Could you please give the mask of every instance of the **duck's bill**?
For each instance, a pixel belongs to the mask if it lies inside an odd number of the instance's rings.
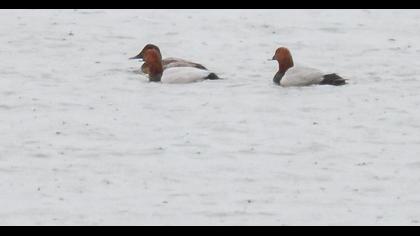
[[[143,60],[143,56],[140,54],[134,57],[128,58],[131,60],[138,59]]]

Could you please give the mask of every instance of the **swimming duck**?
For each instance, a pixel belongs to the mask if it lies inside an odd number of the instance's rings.
[[[285,87],[296,86],[323,85],[333,85],[337,86],[346,84],[346,80],[336,74],[326,74],[316,69],[305,67],[298,66],[294,66],[293,58],[289,50],[285,47],[281,47],[276,50],[275,54],[272,59],[277,61],[279,65],[279,69],[278,71],[273,79],[274,83]]]
[[[144,52],[143,58],[148,67],[149,80],[152,82],[173,83],[188,83],[201,81],[206,80],[215,80],[220,78],[216,74],[211,72],[193,67],[172,67],[165,70],[162,61],[160,52],[156,49],[149,49]]]
[[[164,70],[168,68],[177,67],[191,67],[204,70],[207,70],[207,68],[200,64],[188,61],[183,59],[175,58],[172,57],[163,59],[162,58],[160,50],[156,45],[151,44],[147,44],[137,56],[130,58],[131,59],[144,59],[144,55],[147,50],[154,49],[159,53],[160,57],[162,60],[163,68]],[[146,74],[149,74],[149,66],[147,63],[143,63],[142,67],[141,68],[142,72]]]

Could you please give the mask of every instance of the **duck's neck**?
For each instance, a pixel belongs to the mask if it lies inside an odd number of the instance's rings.
[[[284,73],[281,73],[280,71],[278,72],[277,72],[273,79],[273,82],[278,85],[280,85],[280,82],[284,75]]]
[[[289,69],[294,66],[293,65],[292,63],[279,63],[279,68],[278,72],[281,73],[285,74],[287,71]]]
[[[163,66],[161,61],[157,62],[148,64],[149,76],[149,81],[153,82],[157,82],[161,81],[161,79],[163,72]]]
[[[273,82],[277,84],[280,84],[281,79],[282,79],[289,68],[293,67],[293,62],[283,63],[279,62],[279,69],[274,78],[273,77]]]

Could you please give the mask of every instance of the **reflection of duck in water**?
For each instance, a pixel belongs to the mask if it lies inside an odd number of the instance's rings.
[[[203,70],[207,70],[205,67],[200,64],[181,59],[177,58],[171,58],[166,58],[162,60],[163,68],[163,70],[174,67],[191,67]],[[144,55],[147,50],[154,49],[159,53],[161,59],[162,59],[161,52],[160,54],[160,49],[156,46],[152,44],[147,44],[143,49],[137,56],[130,58],[131,59],[144,59]],[[141,69],[143,73],[148,74],[149,74],[149,66],[146,62],[142,65]]]

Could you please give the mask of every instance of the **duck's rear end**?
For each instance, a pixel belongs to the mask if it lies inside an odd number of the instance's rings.
[[[346,79],[345,79],[334,73],[332,74],[328,74],[323,76],[324,79],[319,83],[322,85],[330,85],[339,86],[347,84]]]

